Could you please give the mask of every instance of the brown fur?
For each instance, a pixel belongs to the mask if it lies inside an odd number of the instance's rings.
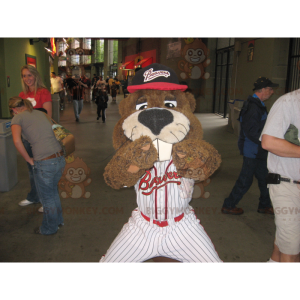
[[[203,136],[202,125],[193,113],[197,104],[192,94],[179,91],[140,90],[123,99],[119,106],[119,110],[121,117],[114,129],[113,138],[113,145],[117,152],[108,164],[105,169],[104,177],[107,184],[113,188],[118,189],[124,186],[133,186],[144,173],[148,169],[152,167],[158,156],[157,152],[149,136],[144,136],[132,141],[124,135],[122,125],[125,119],[136,112],[136,103],[147,102],[147,108],[166,108],[163,102],[171,97],[176,98],[177,106],[171,109],[179,112],[186,116],[190,122],[190,129],[183,140],[173,145],[172,156],[179,175],[197,180],[204,180],[213,174],[213,173],[219,166],[221,162],[220,156],[215,148],[208,143],[202,140]],[[192,177],[188,170],[194,170]],[[195,178],[195,173],[200,174]]]

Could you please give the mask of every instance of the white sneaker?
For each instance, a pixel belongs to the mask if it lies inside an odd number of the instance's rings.
[[[43,213],[43,206],[39,208],[38,211],[41,213]]]
[[[30,201],[26,199],[21,201],[18,203],[20,206],[25,206],[35,203]]]
[[[278,263],[280,262],[275,261],[270,258],[267,262],[268,263]]]

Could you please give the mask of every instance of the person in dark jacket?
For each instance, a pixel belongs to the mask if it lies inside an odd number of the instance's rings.
[[[76,82],[75,81],[71,76],[72,75],[68,74],[67,73],[66,78],[63,82],[64,82],[64,87],[66,88],[68,100],[68,103],[72,103],[73,89],[74,86],[76,86]]]
[[[261,143],[259,139],[267,118],[267,110],[264,103],[274,92],[273,88],[278,86],[278,84],[272,83],[267,77],[259,77],[254,84],[254,94],[245,101],[240,113],[239,118],[241,128],[238,143],[238,145],[241,155],[243,155],[243,163],[241,172],[229,196],[225,200],[221,212],[225,214],[239,215],[244,213],[243,209],[236,206],[251,186],[253,181],[253,175],[257,178],[260,191],[259,203],[257,212],[267,214],[274,214],[267,186],[266,179],[268,173],[267,164],[267,158],[268,152],[261,147]]]
[[[102,115],[102,120],[104,124],[105,122],[106,116],[106,112],[105,112],[107,107],[108,97],[107,90],[106,92],[105,88],[104,86],[101,90],[100,89],[96,98],[95,102],[97,105],[97,121]]]
[[[97,74],[94,74],[91,82],[92,90],[92,101],[96,99],[97,93],[98,91],[96,87],[97,81],[100,79],[95,75]]]

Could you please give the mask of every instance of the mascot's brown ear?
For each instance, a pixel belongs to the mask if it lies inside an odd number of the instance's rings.
[[[119,103],[119,112],[122,117],[125,116],[127,116],[133,113],[134,110],[135,112],[135,105],[138,95],[137,97],[137,93],[132,93],[134,94],[130,94]]]
[[[119,104],[119,112],[122,117],[125,113],[126,111],[126,105],[127,105],[129,101],[128,102],[128,97],[130,97],[130,95],[126,98],[122,99],[122,100]]]
[[[188,101],[190,105],[192,113],[193,111],[194,113],[196,106],[196,101],[194,97],[190,92],[186,92],[186,98]]]

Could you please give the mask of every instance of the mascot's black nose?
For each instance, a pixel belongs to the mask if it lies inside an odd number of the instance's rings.
[[[150,108],[141,112],[138,117],[138,121],[151,130],[154,135],[159,135],[162,129],[169,124],[173,122],[173,116],[171,112],[167,110],[163,109],[154,108]]]

